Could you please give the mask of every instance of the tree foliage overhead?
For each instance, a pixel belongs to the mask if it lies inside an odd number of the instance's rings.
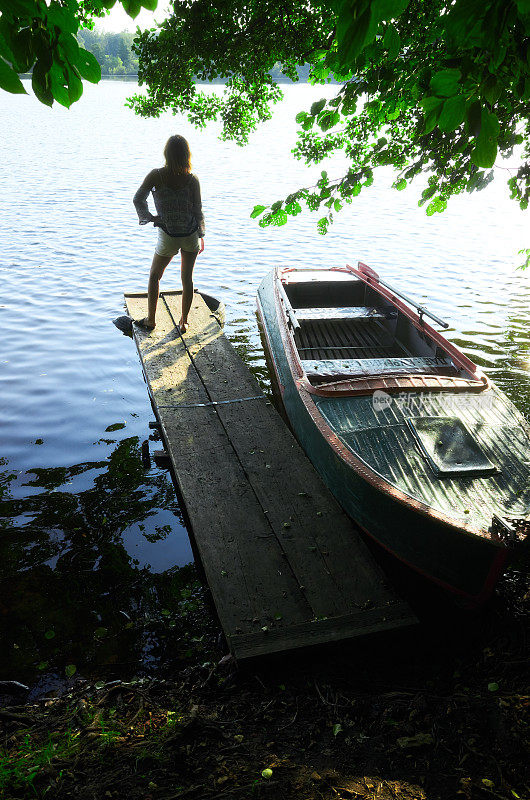
[[[525,209],[530,195],[529,133],[530,89],[530,0],[322,0],[310,6],[303,0],[187,0],[175,3],[173,15],[157,30],[141,34],[135,45],[140,59],[139,78],[147,87],[147,97],[133,97],[132,105],[141,115],[158,115],[162,110],[187,111],[191,120],[200,126],[213,119],[222,119],[224,136],[244,143],[257,122],[270,117],[270,106],[281,94],[268,72],[276,61],[288,75],[300,61],[309,61],[313,83],[323,83],[334,77],[343,84],[334,99],[318,101],[297,116],[300,129],[295,155],[313,164],[340,150],[350,161],[346,173],[332,180],[325,171],[315,187],[300,189],[268,207],[257,205],[252,214],[264,225],[282,225],[305,204],[311,209],[325,208],[318,228],[324,233],[335,212],[373,182],[376,168],[388,166],[395,168],[395,189],[402,190],[414,179],[423,176],[420,204],[425,204],[428,215],[445,209],[450,195],[482,188],[492,180],[498,161],[514,152],[519,166],[508,176],[512,196]],[[229,78],[225,96],[203,94],[194,86],[194,77],[206,81],[221,74]]]
[[[270,118],[270,106],[282,97],[277,82],[270,74],[274,69],[277,77],[284,75],[294,81],[298,80],[297,66],[309,61],[316,49],[333,38],[333,15],[298,0],[213,0],[185,0],[174,3],[172,15],[155,30],[142,32],[134,43],[139,59],[139,82],[147,85],[147,95],[135,95],[130,104],[143,116],[158,116],[162,111],[187,112],[192,122],[202,128],[209,120],[222,119],[223,136],[244,144],[257,123]],[[212,81],[226,78],[226,88],[223,96],[202,92],[196,88],[196,81]]]
[[[93,18],[103,16],[118,0],[42,0],[0,0],[0,88],[12,93],[27,93],[19,76],[32,71],[32,89],[39,100],[49,106],[55,101],[67,107],[79,99],[83,90],[83,79],[95,83],[101,79],[101,68],[94,55],[79,45],[76,35],[80,27],[91,27]],[[157,0],[120,0],[122,6],[131,17],[137,16],[143,6],[151,10],[156,8]]]
[[[484,187],[496,173],[507,174],[512,197],[526,210],[530,194],[530,0],[312,0],[175,0],[170,18],[153,30],[138,34],[134,48],[140,60],[139,79],[147,88],[147,94],[131,97],[130,105],[143,116],[156,116],[167,109],[186,114],[199,127],[214,119],[223,122],[223,136],[244,144],[258,123],[271,117],[271,105],[281,98],[278,75],[297,80],[297,65],[309,63],[311,81],[316,84],[335,80],[342,85],[333,99],[317,101],[296,116],[301,129],[294,154],[311,165],[338,151],[350,161],[346,173],[331,179],[325,171],[315,187],[298,189],[270,206],[256,206],[253,213],[263,225],[282,225],[305,204],[311,209],[325,208],[318,229],[324,234],[334,213],[372,183],[378,166],[395,169],[394,187],[400,191],[416,178],[423,179],[420,201],[429,214],[444,210],[451,195]],[[0,88],[16,93],[26,91],[18,75],[32,70],[32,88],[40,101],[52,106],[54,99],[67,107],[81,97],[82,79],[97,82],[102,72],[95,56],[80,46],[75,34],[114,6],[117,0],[0,0]],[[144,7],[154,9],[157,0],[119,0],[132,18]],[[226,80],[225,93],[206,93],[197,88],[197,81]],[[501,160],[513,154],[515,167],[506,173]]]

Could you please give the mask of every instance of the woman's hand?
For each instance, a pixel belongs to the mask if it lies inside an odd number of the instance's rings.
[[[162,221],[160,217],[161,216],[155,215],[157,216],[152,215],[151,221],[155,227],[160,227]]]
[[[198,254],[201,254],[204,250],[204,238],[200,237],[200,245],[199,249]]]

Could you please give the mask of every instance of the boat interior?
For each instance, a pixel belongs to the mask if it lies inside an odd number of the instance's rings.
[[[289,274],[283,284],[286,300],[286,308],[297,351],[308,379],[315,385],[354,377],[426,374],[468,379],[473,379],[471,373],[456,365],[447,351],[424,331],[416,327],[407,316],[373,288],[350,274],[337,272],[333,279],[319,280],[308,271],[305,278],[302,271]]]

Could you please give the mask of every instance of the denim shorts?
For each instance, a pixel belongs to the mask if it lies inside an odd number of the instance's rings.
[[[158,228],[158,234],[157,243],[155,249],[155,254],[166,257],[172,257],[178,253],[181,249],[187,252],[198,252],[199,248],[199,235],[198,231],[186,237],[172,237],[160,228]]]

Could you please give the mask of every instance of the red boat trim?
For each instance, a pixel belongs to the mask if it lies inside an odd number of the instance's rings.
[[[389,547],[384,544],[375,537],[371,532],[358,522],[355,522],[361,530],[373,540],[379,546],[409,568],[431,581],[452,594],[465,598],[468,602],[470,610],[478,608],[486,602],[491,595],[496,584],[506,565],[508,554],[507,549],[499,549],[494,559],[487,577],[481,590],[478,594],[473,595],[431,575],[402,557]]]
[[[325,397],[338,396],[356,396],[373,394],[377,390],[382,390],[388,393],[398,393],[404,391],[446,392],[457,393],[468,391],[478,393],[491,386],[487,378],[480,383],[462,378],[453,378],[449,376],[438,376],[430,374],[415,374],[415,375],[355,378],[314,385],[305,376],[300,379],[300,383],[309,393]]]

